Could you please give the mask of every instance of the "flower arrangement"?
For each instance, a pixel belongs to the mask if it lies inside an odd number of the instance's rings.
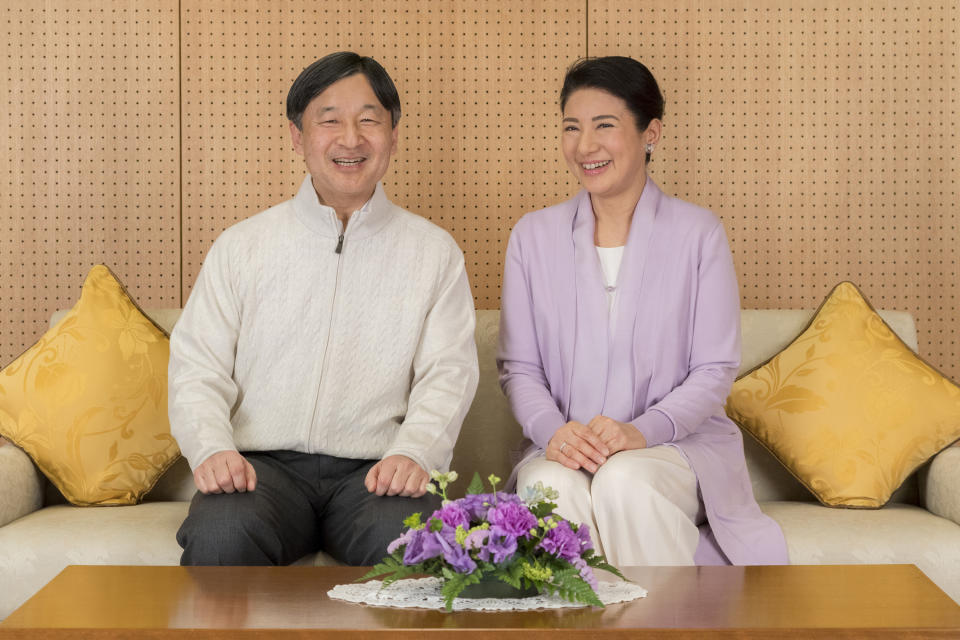
[[[404,520],[407,530],[387,547],[387,556],[359,581],[386,575],[383,586],[410,575],[427,574],[443,580],[442,593],[448,612],[454,600],[470,585],[497,580],[518,590],[533,589],[559,595],[569,601],[603,607],[596,593],[597,582],[592,569],[601,569],[627,579],[592,548],[588,525],[572,523],[554,514],[558,492],[539,483],[518,495],[496,491],[496,485],[501,480],[492,474],[488,479],[494,491],[482,494],[484,486],[479,474],[475,474],[464,498],[448,501],[445,489],[458,477],[455,471],[444,474],[433,470],[427,490],[443,498],[442,507],[423,521],[421,513],[415,513]]]

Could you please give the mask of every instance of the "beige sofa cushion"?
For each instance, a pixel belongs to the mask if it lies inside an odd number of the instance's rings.
[[[817,503],[783,502],[760,503],[762,510],[780,524],[786,539],[791,564],[862,564],[913,563],[954,599],[960,603],[960,526],[916,506],[903,504],[889,504],[878,510],[827,509]]]
[[[38,509],[42,503],[42,489],[44,478],[28,455],[16,446],[0,440],[0,527]]]
[[[0,601],[0,619],[5,617],[70,564],[165,565],[178,565],[181,552],[174,535],[186,515],[189,502],[164,502],[93,509],[83,509],[64,504],[44,508],[0,528],[0,574],[4,579],[4,594]]]
[[[0,621],[69,565],[148,565],[177,566],[182,552],[174,537],[189,510],[188,501],[168,501],[99,509],[83,509],[64,504],[51,506],[32,513],[0,528],[0,574],[4,580],[0,609]],[[323,566],[338,564],[329,555],[318,553],[306,556],[294,564]]]

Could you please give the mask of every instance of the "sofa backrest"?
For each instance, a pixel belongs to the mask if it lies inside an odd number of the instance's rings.
[[[508,477],[523,436],[499,387],[495,362],[499,317],[499,310],[478,310],[477,314],[476,335],[480,372],[479,387],[456,444],[451,468],[457,470],[461,477],[454,487],[453,495],[460,495],[476,470],[485,479],[491,472],[504,479]],[[790,343],[806,325],[814,312],[810,310],[743,310],[741,314],[742,346],[741,374],[764,362]],[[782,500],[808,501],[815,499],[778,461],[748,434],[744,434],[744,448],[755,496],[759,502]],[[147,498],[151,500],[189,500],[194,492],[192,474],[182,458],[167,472]],[[917,351],[917,338],[914,320],[908,312],[879,311],[881,316],[911,349]],[[893,496],[892,501],[918,504],[917,482],[915,473]],[[167,331],[171,331],[180,313],[178,309],[149,310],[150,317]],[[51,322],[55,323],[65,312],[57,312]]]

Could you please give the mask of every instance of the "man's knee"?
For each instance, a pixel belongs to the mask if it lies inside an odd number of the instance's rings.
[[[274,527],[268,522],[256,507],[253,493],[243,494],[222,494],[208,495],[198,494],[191,505],[190,512],[177,533],[177,541],[184,550],[181,559],[181,565],[275,565],[289,562],[283,555],[283,546]]]
[[[342,540],[342,548],[329,550],[340,560],[349,565],[359,566],[372,565],[381,561],[387,555],[386,547],[402,533],[405,528],[403,522],[410,515],[420,512],[424,521],[436,510],[442,507],[440,497],[428,494],[416,499],[396,496],[370,496],[357,510],[351,522],[343,523],[345,531],[336,536]]]

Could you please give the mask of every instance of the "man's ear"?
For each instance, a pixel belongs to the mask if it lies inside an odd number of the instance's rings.
[[[392,140],[391,153],[390,151],[391,156],[395,154],[398,148],[399,123],[393,128],[391,136]]]
[[[303,155],[303,135],[302,130],[292,121],[288,122],[294,149],[298,155]]]

